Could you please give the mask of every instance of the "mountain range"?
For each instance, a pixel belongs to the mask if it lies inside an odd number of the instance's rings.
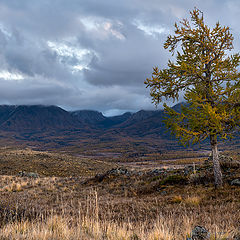
[[[127,112],[119,116],[107,117],[100,112],[91,110],[82,110],[70,112],[56,106],[29,105],[10,106],[12,105],[0,105],[0,130],[18,133],[30,132],[56,130],[54,131],[63,130],[74,130],[76,129],[81,130],[88,129],[94,133],[96,130],[105,132],[113,129],[126,134],[127,135],[131,135],[140,136],[152,134],[154,132],[162,132],[164,129],[164,125],[162,121],[164,114],[162,110],[158,111],[149,111],[141,110],[135,113]]]
[[[132,144],[136,139],[140,139],[158,137],[159,140],[170,139],[170,135],[166,131],[165,127],[162,121],[164,116],[163,110],[155,111],[151,111],[141,110],[135,113],[127,112],[119,116],[107,117],[100,112],[91,110],[67,111],[57,106],[29,105],[0,105],[0,145],[5,145],[10,142],[13,144],[25,142],[26,145],[51,144],[55,146],[60,145],[64,146],[71,145],[80,145],[85,142],[89,143],[94,141],[102,145],[103,142],[113,143],[113,141],[118,142],[128,142]]]
[[[56,106],[30,105],[0,105],[0,146],[9,144],[14,145],[18,145],[33,146],[49,148],[68,148],[86,151],[100,149],[105,151],[112,150],[117,152],[122,151],[128,152],[130,148],[134,153],[135,150],[144,151],[148,148],[148,151],[159,151],[159,149],[178,149],[180,146],[174,137],[167,130],[163,121],[165,114],[163,110],[149,111],[143,110],[133,113],[127,112],[119,116],[107,117],[100,112],[91,110],[68,111]],[[177,104],[173,108],[179,112],[181,104]]]

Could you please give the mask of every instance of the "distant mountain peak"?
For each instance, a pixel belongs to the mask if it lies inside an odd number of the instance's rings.
[[[70,113],[57,106],[32,105],[19,105],[17,106],[10,106],[7,108],[5,108],[5,113],[4,119],[0,122],[0,128],[5,130],[25,132],[23,131],[32,131],[46,129],[70,129],[80,127],[80,122],[73,118]],[[0,115],[3,108],[0,107]]]
[[[135,113],[127,112],[118,116],[108,117],[104,116],[101,112],[92,110],[81,110],[69,112],[57,106],[51,105],[14,105],[10,106],[6,105],[0,105],[0,129],[3,130],[16,132],[27,132],[55,130],[55,131],[62,130],[83,130],[86,132],[96,132],[104,134],[112,132],[117,132],[121,134],[132,136],[142,136],[154,134],[164,134],[165,126],[162,120],[165,114],[163,110],[154,111],[146,110],[141,110]],[[179,110],[180,104],[178,104],[174,107]]]
[[[97,111],[91,110],[80,110],[72,112],[71,111],[72,116],[76,117],[77,119],[86,123],[93,124],[97,123],[106,119],[106,117],[104,117],[102,113]]]

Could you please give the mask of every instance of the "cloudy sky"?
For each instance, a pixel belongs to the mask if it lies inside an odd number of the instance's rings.
[[[153,66],[164,67],[169,57],[168,52],[162,48],[168,34],[173,33],[173,26],[175,22],[189,16],[189,11],[196,7],[201,9],[207,22],[211,26],[219,20],[221,24],[230,26],[235,38],[234,45],[237,52],[240,48],[240,0],[234,0],[136,0],[34,0],[0,0],[0,104],[35,104],[58,105],[68,110],[85,109],[92,109],[101,111],[108,115],[118,114],[125,111],[136,111],[142,109],[155,109],[149,97],[149,90],[144,88],[144,80],[151,75]]]

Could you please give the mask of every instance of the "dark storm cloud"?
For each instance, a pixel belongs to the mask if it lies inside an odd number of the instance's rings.
[[[26,0],[22,1],[16,0],[0,0],[0,103],[21,104],[55,104],[71,109],[95,109],[109,113],[128,110],[133,111],[154,108],[149,97],[149,91],[145,89],[143,82],[146,78],[151,76],[152,67],[157,66],[164,67],[170,55],[162,46],[168,34],[172,32],[174,23],[185,17],[189,17],[189,10],[198,7],[202,10],[207,21],[211,26],[219,20],[224,25],[229,25],[236,39],[236,50],[239,50],[239,33],[240,3],[236,0],[185,0],[181,1],[173,0],[166,1],[152,0],[125,0],[121,1],[103,0],[99,1],[93,0]]]
[[[99,46],[96,46],[95,50],[98,52],[99,57],[94,57],[89,65],[89,70],[85,71],[86,80],[95,85],[125,85],[142,84],[147,76],[149,76],[153,66],[158,64],[161,60],[163,63],[166,58],[165,54],[161,45],[161,40],[143,34],[142,31],[135,29],[132,26],[129,31],[125,35],[127,40],[113,40],[109,39]]]

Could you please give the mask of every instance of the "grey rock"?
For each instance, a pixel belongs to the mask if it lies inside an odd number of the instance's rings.
[[[150,171],[149,170],[148,175],[152,175],[150,176],[154,175],[158,175],[165,174],[166,170],[165,172],[165,169],[154,169]]]
[[[160,195],[164,196],[168,194],[167,193],[166,191],[162,191],[161,190]]]
[[[144,173],[140,171],[136,172],[138,171],[133,171],[133,175],[143,176],[144,174]]]
[[[130,173],[127,169],[123,168],[114,168],[116,169],[112,169],[107,172],[108,175],[125,175],[129,176],[130,174]]]
[[[231,181],[231,185],[238,186],[240,186],[240,180],[238,179],[233,179],[235,180]]]
[[[118,176],[122,175],[130,177],[128,176],[132,175],[132,172],[131,172],[124,168],[115,168],[113,169],[112,169],[108,171],[103,174],[98,174],[93,178],[99,182],[101,182],[105,179],[109,178],[111,176]]]
[[[193,172],[193,166],[189,165],[191,166],[186,166],[183,170],[184,175],[188,175]]]
[[[22,177],[37,178],[40,176],[36,173],[32,172],[19,171],[18,175],[16,176]]]
[[[196,226],[192,231],[192,235],[191,233],[192,237],[187,239],[191,240],[205,240],[210,239],[210,234],[204,227],[200,226]]]

